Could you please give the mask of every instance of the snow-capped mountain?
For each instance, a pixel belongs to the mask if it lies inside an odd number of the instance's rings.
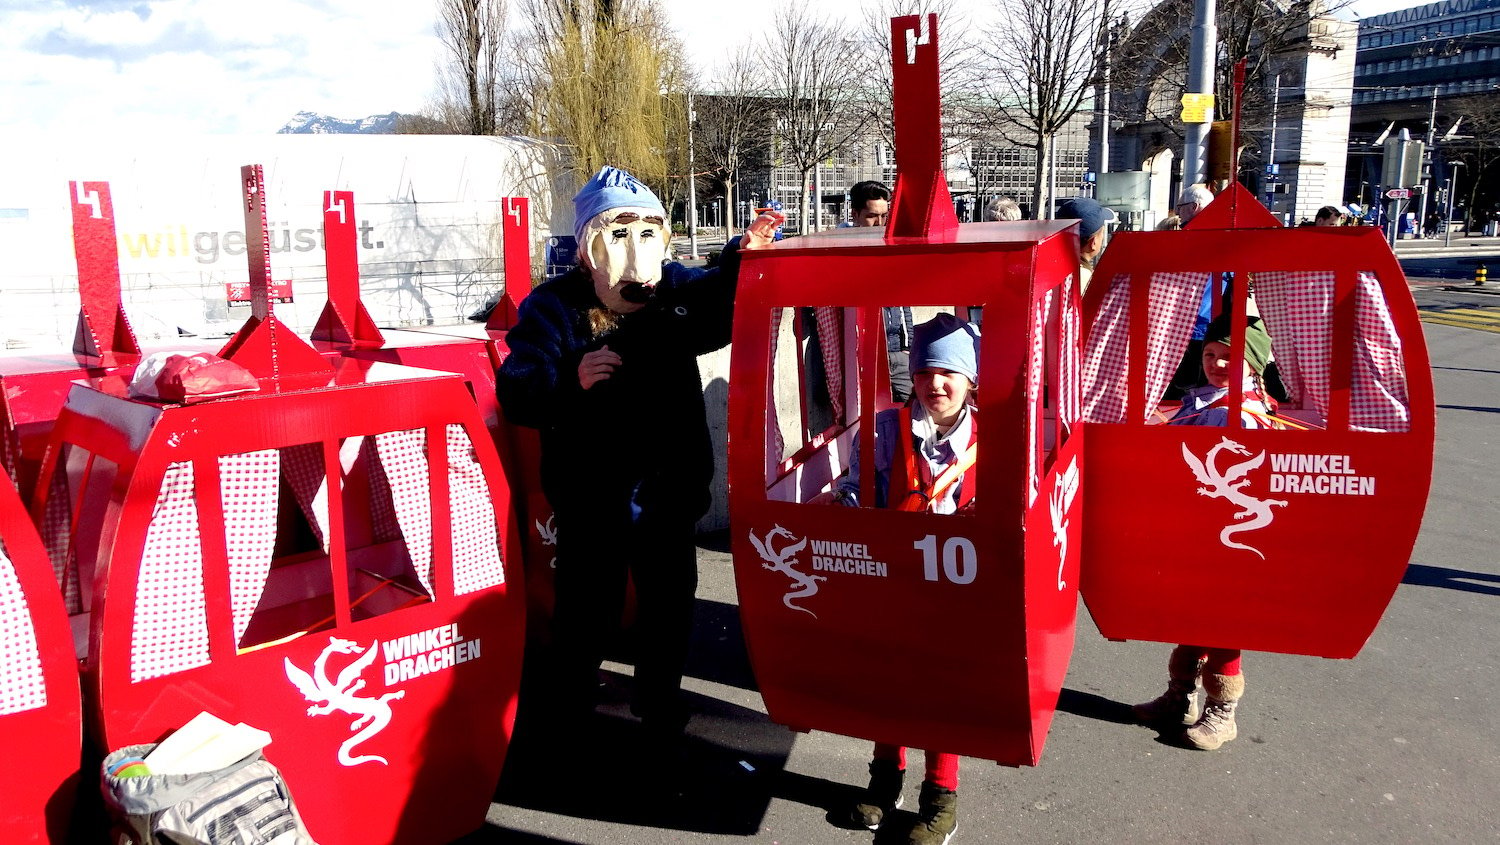
[[[401,115],[396,112],[380,115],[375,115],[355,120],[342,119],[307,111],[303,111],[298,113],[279,130],[277,134],[392,134],[395,130],[396,124]]]

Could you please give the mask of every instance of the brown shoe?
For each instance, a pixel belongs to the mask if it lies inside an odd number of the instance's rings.
[[[956,831],[957,793],[924,780],[921,788],[918,811],[918,819],[909,836],[908,845],[947,845]]]
[[[1140,723],[1161,727],[1171,727],[1194,724],[1200,716],[1197,701],[1197,687],[1199,674],[1202,663],[1195,654],[1180,646],[1173,651],[1169,660],[1169,684],[1166,692],[1149,702],[1133,705],[1132,710],[1134,716]]]
[[[1204,683],[1207,699],[1203,714],[1185,733],[1186,740],[1196,748],[1203,750],[1215,750],[1238,736],[1234,715],[1245,686],[1243,674],[1223,675],[1209,673],[1204,676]]]

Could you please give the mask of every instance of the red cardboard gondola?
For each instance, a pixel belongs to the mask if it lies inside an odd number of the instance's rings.
[[[912,16],[893,20],[898,138],[903,164],[888,229],[852,229],[800,237],[744,254],[736,306],[730,385],[730,479],[733,552],[742,619],[754,673],[771,718],[786,725],[986,758],[1010,765],[1034,764],[1040,756],[1072,649],[1077,597],[1080,502],[1075,498],[1084,469],[1077,417],[1080,312],[1077,297],[1078,239],[1066,223],[957,224],[939,168],[935,19]],[[946,515],[807,503],[847,467],[855,438],[888,402],[884,330],[880,306],[983,306],[978,399],[977,492],[974,510]],[[810,308],[817,317],[834,423],[829,429],[777,419],[778,399],[809,389],[803,332],[787,330]],[[873,466],[871,438],[862,437],[860,466]],[[872,502],[873,475],[864,469],[862,501]]]
[[[0,480],[0,742],[13,762],[0,770],[0,794],[4,795],[5,812],[0,815],[0,840],[9,843],[51,843],[61,845],[65,841],[79,775],[82,722],[77,664],[64,606],[48,559],[15,489]]]
[[[536,430],[505,424],[495,392],[495,372],[509,352],[504,340],[506,331],[515,322],[519,302],[531,289],[529,199],[514,197],[500,198],[505,288],[485,324],[382,331],[375,326],[361,302],[352,191],[331,191],[324,194],[324,224],[328,274],[328,301],[313,336],[314,345],[329,354],[404,364],[459,373],[464,376],[509,473],[522,540],[521,552],[526,572],[529,638],[546,638],[552,613],[556,532],[551,509],[540,486],[539,439]]]
[[[252,317],[223,354],[258,375],[258,391],[200,403],[176,405],[131,398],[121,373],[74,385],[55,428],[42,471],[49,495],[61,488],[68,497],[71,543],[55,558],[85,586],[80,615],[87,623],[86,683],[92,698],[91,721],[106,748],[159,740],[203,710],[271,732],[266,755],[285,775],[312,836],[322,844],[444,843],[481,825],[505,755],[519,680],[524,604],[516,585],[509,493],[494,448],[463,380],[455,375],[348,358],[327,361],[275,319],[268,297],[268,249],[251,252]],[[259,167],[245,168],[247,234],[251,243],[265,244]]]
[[[69,182],[80,301],[79,321],[72,354],[56,353],[0,356],[0,466],[19,487],[24,498],[30,498],[52,423],[60,412],[71,381],[85,375],[100,375],[115,367],[128,366],[139,360],[140,350],[121,305],[121,286],[113,205],[108,182]]]
[[[1088,326],[1084,403],[1089,461],[1083,592],[1090,612],[1104,637],[1346,658],[1354,656],[1369,637],[1401,579],[1417,535],[1431,480],[1435,417],[1431,374],[1415,305],[1399,265],[1377,228],[1284,228],[1237,184],[1179,232],[1127,232],[1115,236],[1096,271],[1085,301]],[[1273,354],[1291,396],[1268,427],[1245,428],[1238,413],[1245,389],[1231,383],[1229,427],[1166,426],[1157,405],[1182,356],[1209,279],[1233,279],[1228,307],[1245,315],[1250,293],[1273,340]],[[1244,321],[1237,321],[1231,372],[1243,361]]]

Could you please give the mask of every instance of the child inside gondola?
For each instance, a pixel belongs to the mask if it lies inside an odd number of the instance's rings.
[[[979,328],[951,314],[941,313],[915,327],[911,356],[914,402],[878,414],[875,427],[875,506],[947,514],[972,506],[976,484],[974,466],[978,414],[970,399],[977,382]],[[946,843],[956,827],[959,756],[928,750],[919,798],[918,819],[908,841],[914,845]],[[904,746],[876,743],[866,791],[851,813],[852,822],[876,830],[886,815],[900,803],[906,764]],[[848,506],[858,506],[860,472],[856,462],[834,492],[832,499]],[[853,450],[857,462],[858,442]]]
[[[1172,651],[1168,661],[1169,681],[1167,691],[1152,701],[1133,706],[1133,713],[1139,721],[1169,730],[1186,724],[1185,741],[1201,750],[1214,750],[1237,737],[1235,712],[1245,687],[1241,666],[1241,652],[1237,649],[1211,648],[1181,644]],[[1206,385],[1187,392],[1180,409],[1168,423],[1174,425],[1226,426],[1229,416],[1227,405],[1230,379],[1230,321],[1220,318],[1209,327],[1203,347],[1202,360]],[[1280,427],[1274,418],[1275,402],[1266,394],[1262,376],[1270,357],[1272,341],[1257,317],[1250,317],[1246,324],[1243,372],[1242,424],[1247,428]],[[1206,705],[1198,712],[1196,693],[1200,675],[1206,695]]]
[[[875,429],[875,506],[945,514],[971,506],[974,493],[973,461],[977,431],[971,394],[977,382],[978,327],[951,314],[941,313],[915,327],[911,360],[915,402],[877,414]],[[849,471],[838,483],[832,500],[851,506],[859,506],[859,447],[856,439]],[[910,431],[910,437],[896,437],[901,430]],[[898,493],[891,496],[892,482]]]
[[[1206,330],[1200,358],[1205,384],[1187,391],[1183,396],[1181,408],[1167,423],[1175,425],[1225,426],[1228,419],[1227,407],[1230,377],[1230,333],[1233,325],[1222,314]],[[1260,318],[1251,316],[1247,321],[1244,360],[1242,419],[1246,428],[1274,427],[1275,400],[1267,390],[1264,373],[1270,362],[1271,339],[1264,329]]]

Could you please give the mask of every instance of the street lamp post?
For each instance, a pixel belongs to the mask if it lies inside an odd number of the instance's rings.
[[[693,92],[689,90],[687,99],[688,113],[687,117],[688,141],[688,179],[689,197],[688,220],[689,248],[693,260],[698,259],[696,177],[694,171],[694,155],[693,124],[695,117],[693,105]]]
[[[1447,181],[1448,207],[1445,222],[1445,246],[1451,245],[1451,226],[1453,213],[1454,197],[1457,188],[1456,171],[1451,175]],[[1464,166],[1462,161],[1449,162],[1450,167]],[[1468,233],[1466,225],[1464,230],[1466,238]]]

